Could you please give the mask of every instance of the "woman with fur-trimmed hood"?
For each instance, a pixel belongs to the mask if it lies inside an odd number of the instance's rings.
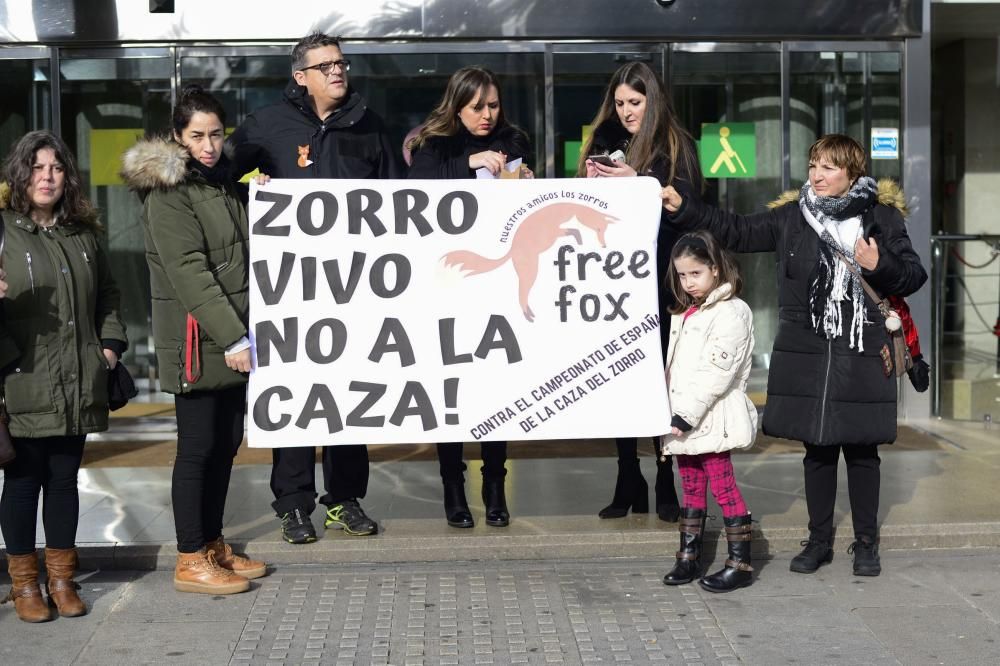
[[[733,252],[776,252],[779,323],[771,358],[763,423],[764,434],[802,441],[805,446],[804,470],[810,534],[802,552],[791,561],[791,571],[810,574],[832,559],[833,521],[839,455],[842,450],[846,461],[855,540],[851,547],[855,575],[878,575],[881,570],[877,546],[877,523],[880,473],[877,446],[896,439],[897,382],[892,367],[882,360],[892,346],[883,318],[846,262],[850,261],[877,293],[905,297],[915,292],[928,277],[908,237],[903,216],[904,198],[895,182],[865,177],[865,153],[860,143],[845,135],[824,135],[809,150],[809,178],[799,192],[783,195],[768,212],[743,216],[710,207],[667,186],[662,194],[672,222],[684,229],[705,228]]]
[[[226,595],[249,590],[248,579],[265,575],[265,563],[234,554],[222,535],[222,523],[233,460],[242,441],[247,380],[252,361],[248,336],[248,220],[235,188],[228,160],[223,153],[225,113],[219,101],[196,85],[185,90],[173,112],[171,139],[143,140],[124,154],[122,177],[142,198],[146,256],[150,268],[153,327],[162,390],[175,394],[178,444],[172,479],[172,502],[179,549],[173,583],[178,591]]]

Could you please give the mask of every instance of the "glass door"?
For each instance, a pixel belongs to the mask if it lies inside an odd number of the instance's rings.
[[[150,326],[150,304],[148,271],[144,254],[144,239],[138,198],[124,185],[118,176],[121,154],[143,136],[168,131],[171,105],[173,56],[170,48],[128,48],[61,51],[59,70],[61,81],[60,102],[62,135],[74,152],[85,184],[107,230],[106,238],[112,270],[122,294],[122,311],[128,330],[130,346],[124,358],[141,380],[155,375],[155,359]]]
[[[901,83],[901,55],[896,44],[866,45],[863,49],[851,44],[851,50],[843,50],[844,44],[811,45],[792,45],[790,55],[790,150],[791,180],[794,185],[805,181],[809,146],[820,136],[830,133],[842,133],[852,136],[864,146],[870,155],[868,173],[876,178],[886,177],[900,180],[903,149],[901,125],[902,92]]]
[[[0,159],[5,156],[14,143],[28,131],[51,127],[50,50],[46,47],[16,47],[0,49],[0,80],[4,81],[4,100],[0,114]]]
[[[749,44],[672,44],[670,55],[670,88],[679,116],[698,143],[699,159],[706,182],[705,201],[715,206],[742,213],[759,212],[782,191],[782,155],[781,70],[780,47],[777,43]],[[767,368],[777,322],[777,298],[774,286],[774,253],[739,255],[744,281],[743,298],[755,312],[755,370]],[[766,380],[763,372],[754,372],[754,388],[762,389]]]

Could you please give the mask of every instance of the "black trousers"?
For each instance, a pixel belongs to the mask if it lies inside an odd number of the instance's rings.
[[[0,504],[0,526],[6,545],[7,552],[12,555],[25,555],[34,551],[39,497],[40,490],[43,499],[42,516],[46,547],[64,549],[74,548],[79,516],[79,497],[77,476],[82,461],[85,435],[39,438],[12,438],[17,457],[3,469],[4,483]]]
[[[463,443],[437,443],[437,450],[441,475],[443,483],[464,483],[464,472],[467,468],[463,460]],[[505,464],[507,457],[507,442],[489,442],[480,444],[483,463],[482,474],[485,479],[503,479],[506,474]]]
[[[275,499],[271,506],[279,517],[297,508],[309,515],[316,507],[315,460],[315,447],[273,448],[270,486]],[[366,495],[369,475],[369,460],[367,447],[363,445],[339,445],[322,447],[322,467],[326,494],[319,500],[323,505],[332,506],[348,499],[360,499]]]
[[[805,489],[809,519],[810,539],[833,542],[833,520],[837,489],[837,477],[839,457],[842,450],[846,462],[848,486],[855,539],[866,537],[872,540],[876,539],[880,484],[880,460],[876,445],[840,445],[817,446],[806,443],[804,461]]]
[[[234,458],[243,439],[246,401],[246,386],[240,385],[222,390],[200,391],[175,396],[175,403],[178,437],[177,454],[173,469],[171,493],[178,551],[186,553],[195,552],[222,535],[223,518]]]

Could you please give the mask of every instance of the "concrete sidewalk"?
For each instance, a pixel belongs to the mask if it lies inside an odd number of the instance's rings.
[[[251,592],[227,597],[175,593],[169,572],[104,571],[83,578],[82,597],[91,605],[90,615],[31,626],[18,620],[8,606],[0,609],[0,664],[280,664],[369,665],[663,663],[776,665],[781,664],[1000,664],[1000,557],[995,551],[885,552],[883,575],[877,578],[852,577],[849,558],[838,552],[833,563],[813,575],[790,574],[785,561],[758,562],[755,585],[726,595],[712,595],[695,585],[667,588],[660,580],[667,567],[665,559],[618,559],[281,566],[267,577],[253,582]]]
[[[267,465],[239,465],[234,469],[225,527],[226,538],[274,565],[297,564],[632,557],[665,557],[677,548],[676,524],[660,522],[653,513],[601,521],[595,514],[612,496],[615,467],[613,458],[532,458],[509,461],[507,493],[513,523],[506,529],[484,525],[477,462],[470,464],[468,495],[477,524],[472,530],[449,529],[444,520],[437,462],[404,460],[373,464],[365,509],[381,523],[379,536],[353,537],[322,529],[322,510],[312,515],[321,537],[317,543],[293,547],[280,539],[278,522],[271,512]],[[907,424],[931,434],[920,447],[888,446],[882,448],[881,551],[1000,546],[1000,521],[995,498],[1000,469],[1000,427],[986,430],[982,424],[932,420]],[[165,569],[173,567],[175,547],[170,498],[170,467],[89,468],[81,471],[81,521],[78,537],[85,566],[104,569]],[[801,450],[796,446],[734,456],[738,479],[755,518],[754,556],[786,558],[799,549],[799,541],[806,536],[807,519],[802,483]],[[840,482],[837,551],[843,553],[852,539],[846,481]],[[708,547],[725,548],[720,519],[709,523]],[[652,482],[653,460],[643,457],[644,474]]]

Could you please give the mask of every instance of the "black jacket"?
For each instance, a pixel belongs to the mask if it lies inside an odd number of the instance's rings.
[[[475,171],[469,168],[468,162],[470,155],[489,150],[504,152],[508,160],[520,158],[526,162],[530,155],[530,144],[527,136],[519,129],[508,124],[494,129],[489,135],[481,137],[475,136],[462,127],[457,135],[446,137],[429,137],[413,155],[408,178],[421,179],[452,179],[475,178]]]
[[[809,312],[809,284],[819,260],[819,238],[805,220],[797,204],[786,197],[770,212],[743,216],[702,205],[695,199],[687,199],[672,220],[684,229],[709,229],[722,244],[736,252],[776,252],[779,320],[770,363],[763,427],[765,434],[819,445],[888,444],[896,439],[897,382],[894,376],[886,377],[879,354],[884,345],[892,345],[876,305],[865,295],[868,319],[863,331],[864,352],[849,348],[848,333],[829,340],[812,330]],[[885,180],[879,184],[879,204],[869,209],[863,220],[864,238],[876,238],[880,256],[875,270],[862,272],[865,279],[879,294],[905,296],[913,293],[925,282],[927,276],[909,240],[902,215],[893,204],[902,199],[895,184]],[[851,313],[847,311],[844,321],[850,321]]]
[[[657,273],[659,289],[659,300],[661,320],[661,341],[664,357],[669,339],[669,309],[677,302],[666,283],[666,277],[672,250],[682,232],[669,222],[665,209],[661,214],[657,243]],[[609,119],[594,129],[590,154],[609,154],[618,149],[627,154],[631,134],[615,119]],[[686,200],[690,195],[700,200],[703,180],[701,171],[689,172],[685,163],[681,162],[677,166],[673,184]],[[670,164],[669,154],[661,154],[653,163],[648,172],[642,175],[655,177],[663,187],[669,184]],[[691,154],[696,155],[694,146],[690,145]]]
[[[387,136],[381,118],[367,107],[362,97],[352,90],[344,104],[321,122],[309,102],[305,89],[292,81],[285,90],[283,100],[250,114],[230,139],[235,169],[239,175],[257,168],[274,178],[399,178],[403,173]],[[307,150],[311,165],[299,166],[300,154]]]

